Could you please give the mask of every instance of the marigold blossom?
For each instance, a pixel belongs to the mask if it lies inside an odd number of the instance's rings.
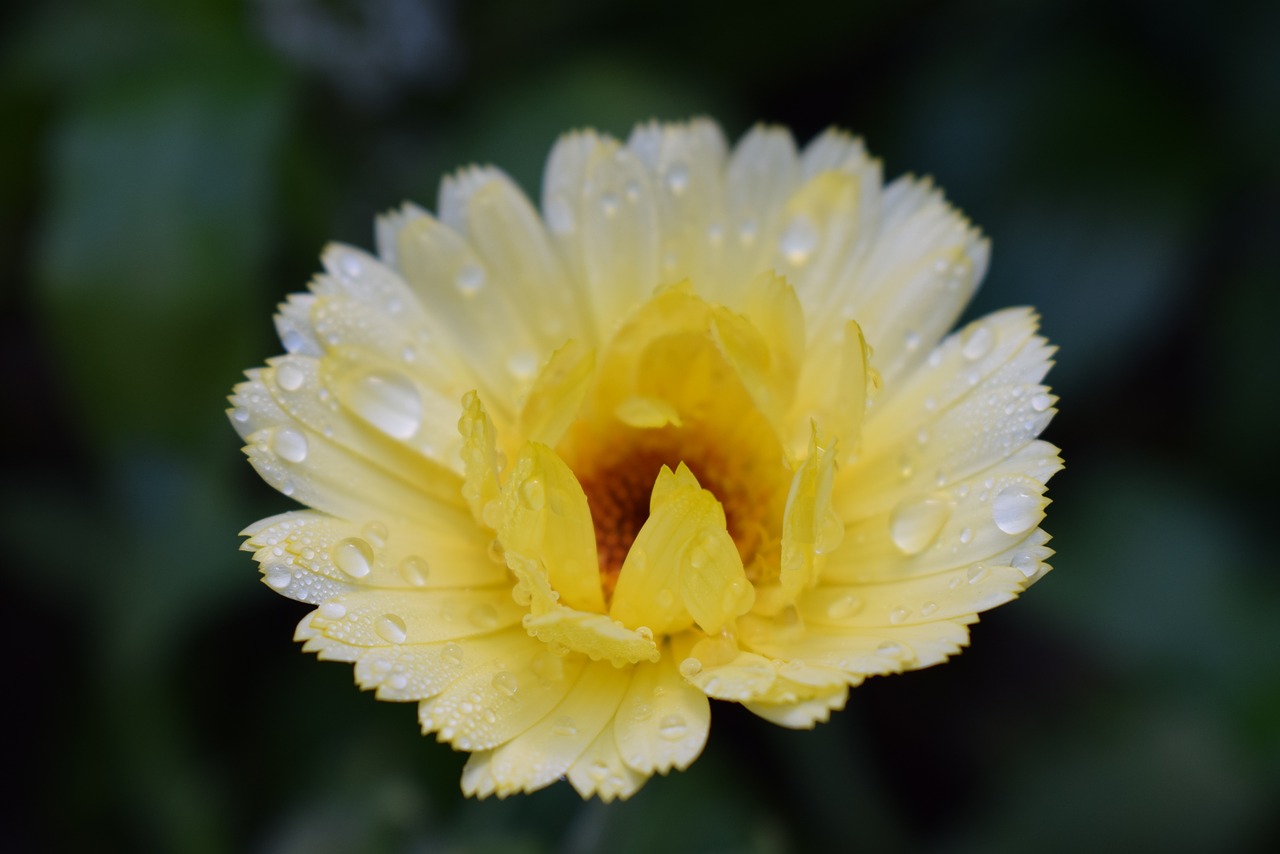
[[[1009,601],[1046,572],[1045,482],[1062,466],[1056,448],[1038,439],[1057,403],[1043,382],[1052,354],[1030,309],[1003,310],[947,335],[985,273],[989,244],[927,181],[905,176],[887,184],[858,139],[830,130],[799,151],[786,130],[758,126],[730,150],[713,122],[639,126],[625,143],[588,131],[563,136],[546,163],[541,214],[500,170],[468,167],[443,181],[436,217],[409,203],[377,221],[377,255],[331,245],[309,293],[290,296],[275,320],[285,351],[235,388],[230,413],[252,463],[270,485],[310,508],[262,520],[244,532],[268,586],[313,607],[295,633],[319,658],[353,662],[357,683],[385,700],[417,702],[422,729],[470,755],[461,784],[471,796],[532,791],[564,777],[585,797],[628,798],[653,774],[689,766],[708,739],[711,699],[736,702],[777,725],[806,729],[827,718],[866,677],[931,666],[960,650],[980,612]]]

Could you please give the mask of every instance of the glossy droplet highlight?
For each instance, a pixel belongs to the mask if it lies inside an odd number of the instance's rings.
[[[1006,534],[1015,535],[1028,531],[1037,524],[1043,516],[1039,495],[1028,487],[1020,485],[1012,485],[1004,488],[996,495],[992,503],[992,517],[997,527]]]
[[[396,614],[385,614],[376,621],[374,628],[379,637],[393,644],[403,644],[407,638],[407,628],[403,619]]]
[[[277,368],[275,376],[277,384],[286,391],[297,391],[303,384],[305,380],[305,376],[302,371],[296,365],[286,362]]]
[[[509,697],[513,697],[517,694],[519,687],[519,682],[516,676],[510,672],[505,670],[499,672],[493,677],[492,682],[493,687],[501,693]]]
[[[418,587],[423,586],[427,583],[429,572],[429,565],[425,559],[416,555],[412,555],[403,559],[399,565],[400,574],[410,585]]]
[[[864,606],[864,601],[861,597],[850,594],[833,599],[828,605],[826,611],[828,618],[835,620],[842,620],[855,615],[861,611]]]
[[[990,328],[984,325],[980,325],[973,328],[966,337],[962,346],[962,353],[967,360],[976,361],[990,352],[995,342],[995,337]]]
[[[689,171],[687,166],[682,163],[675,163],[667,170],[666,177],[666,183],[671,192],[676,195],[682,194],[687,187],[689,182]]]
[[[819,232],[812,219],[803,214],[799,214],[791,220],[779,241],[779,248],[784,257],[793,265],[800,266],[808,261],[819,242]]]
[[[295,463],[302,463],[306,458],[309,450],[307,439],[300,431],[287,427],[282,427],[275,431],[272,438],[272,447],[275,453],[284,460]]]
[[[319,614],[327,619],[334,620],[341,619],[347,615],[347,608],[340,603],[334,602],[327,602],[319,607]]]
[[[892,511],[889,522],[891,539],[900,551],[909,556],[921,553],[934,542],[951,513],[951,502],[943,496],[929,495],[901,501]]]
[[[684,738],[688,731],[688,727],[684,719],[678,715],[672,714],[664,717],[659,723],[659,735],[663,738],[669,741],[676,741]]]
[[[536,478],[530,478],[520,487],[520,494],[523,502],[530,510],[537,511],[541,510],[546,504],[546,491],[542,481]]]
[[[387,435],[400,440],[409,439],[417,433],[422,423],[422,401],[416,386],[409,378],[400,373],[379,371],[366,374],[350,386],[348,405],[363,419]]]
[[[336,566],[343,572],[353,578],[363,578],[370,573],[374,559],[374,553],[368,542],[360,538],[354,537],[341,540],[333,547],[332,558]]]

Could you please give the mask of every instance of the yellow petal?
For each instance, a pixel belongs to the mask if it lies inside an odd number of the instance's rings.
[[[709,732],[710,708],[706,695],[689,684],[680,676],[673,653],[667,653],[655,664],[643,664],[636,667],[631,685],[619,709],[614,726],[617,747],[625,763],[639,774],[666,773],[673,768],[684,769],[701,753]]]
[[[611,606],[611,616],[629,626],[645,626],[659,634],[680,631],[694,621],[709,633],[719,632],[728,621],[750,609],[755,593],[747,579],[735,544],[727,530],[723,507],[713,494],[701,488],[692,472],[682,462],[675,473],[664,465],[654,485],[649,515],[621,567]]]
[[[496,528],[499,517],[496,503],[500,492],[499,478],[500,470],[494,425],[488,416],[476,392],[467,392],[463,399],[463,414],[457,425],[464,442],[461,453],[465,469],[465,479],[461,490],[476,521],[490,528]]]
[[[803,457],[809,438],[808,430],[810,422],[816,422],[833,433],[833,439],[839,442],[845,459],[851,458],[860,450],[867,400],[876,387],[877,379],[869,364],[870,352],[858,323],[849,320],[843,326],[837,339],[832,346],[822,346],[819,353],[810,353],[804,362],[789,420],[794,426],[787,443],[793,457]]]
[[[552,446],[556,445],[577,415],[590,384],[594,368],[594,352],[575,341],[569,341],[555,351],[539,372],[520,412],[519,429],[524,439]]]
[[[606,804],[616,799],[626,799],[639,790],[649,775],[638,773],[623,762],[615,742],[616,721],[606,726],[587,749],[568,770],[567,779],[584,799],[597,794]]]
[[[816,583],[826,554],[838,546],[843,535],[843,523],[831,506],[831,497],[836,468],[834,447],[819,448],[816,425],[811,435],[809,453],[794,475],[787,501],[783,522],[780,584],[786,601],[793,601],[800,592]]]

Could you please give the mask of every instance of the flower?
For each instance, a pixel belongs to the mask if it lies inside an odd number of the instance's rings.
[[[467,168],[442,182],[438,218],[409,204],[377,221],[378,257],[332,245],[308,294],[290,296],[275,320],[286,352],[236,386],[231,414],[252,463],[269,484],[311,508],[262,520],[244,533],[269,587],[312,606],[295,635],[322,658],[354,662],[357,683],[386,700],[416,701],[422,729],[470,755],[461,783],[466,794],[503,796],[567,778],[584,797],[627,798],[653,774],[689,766],[708,739],[710,698],[733,702],[782,727],[809,728],[828,717],[866,677],[935,665],[960,650],[980,612],[1010,600],[1046,572],[1045,482],[1062,466],[1056,448],[1037,439],[1057,401],[1041,382],[1053,356],[1030,309],[1002,310],[944,338],[985,273],[989,243],[926,181],[903,177],[886,185],[858,139],[830,130],[799,151],[786,130],[758,126],[729,152],[716,124],[640,125],[625,144],[588,130],[561,138],[546,164],[541,216],[509,178],[494,168]]]

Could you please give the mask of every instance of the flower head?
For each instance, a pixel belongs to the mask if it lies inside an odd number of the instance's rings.
[[[1037,439],[1057,401],[1041,383],[1053,355],[1028,309],[1003,310],[944,338],[983,276],[989,245],[927,182],[903,177],[886,185],[858,139],[830,130],[799,152],[786,130],[757,127],[730,151],[714,123],[639,126],[625,144],[589,131],[559,140],[546,166],[541,212],[496,168],[468,168],[443,181],[436,217],[410,204],[378,220],[378,256],[332,245],[308,294],[290,296],[276,318],[285,351],[236,387],[231,414],[252,463],[269,483],[310,508],[263,520],[244,532],[268,586],[312,606],[295,635],[322,658],[354,662],[357,682],[383,699],[418,702],[422,728],[470,755],[461,783],[468,794],[530,792],[565,776],[583,796],[628,797],[650,776],[692,763],[708,738],[710,698],[734,702],[779,725],[804,729],[826,719],[866,677],[934,665],[961,649],[979,612],[1008,601],[1046,572],[1045,483],[1061,464],[1055,448]]]

